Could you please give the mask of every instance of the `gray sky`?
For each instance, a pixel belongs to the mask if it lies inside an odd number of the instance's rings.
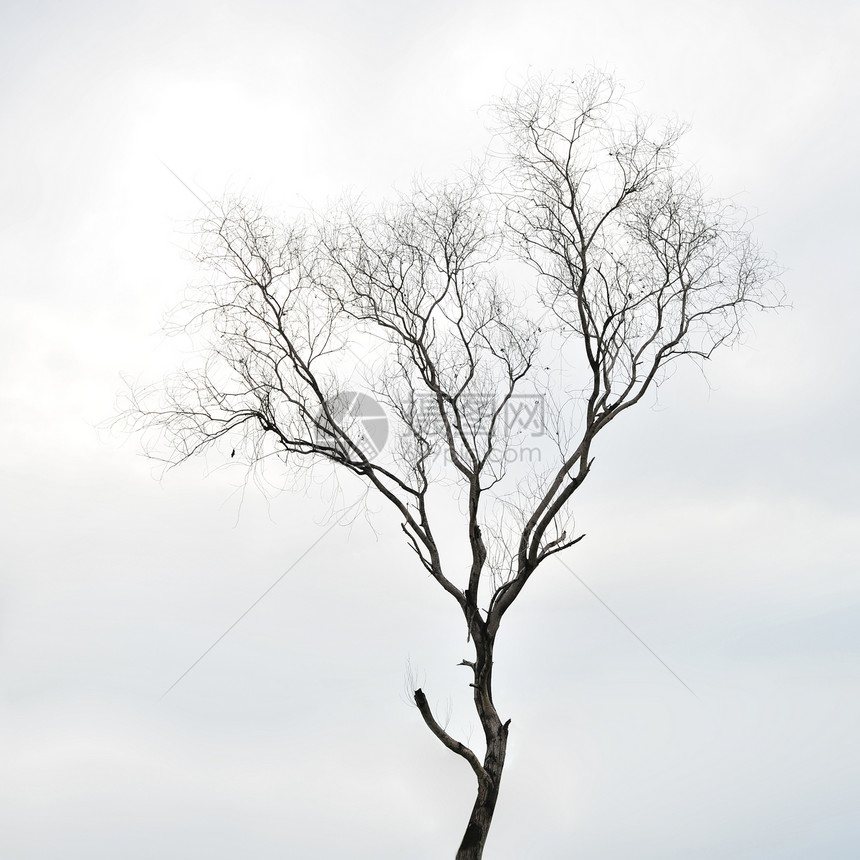
[[[676,374],[658,400],[607,433],[576,514],[586,538],[565,560],[703,699],[697,702],[559,563],[549,563],[512,612],[497,647],[496,701],[512,724],[508,769],[486,856],[629,860],[849,858],[857,855],[860,793],[860,578],[858,574],[858,382],[857,166],[860,12],[856,4],[740,3],[282,3],[6,3],[0,13],[0,243],[4,315],[0,316],[0,530],[0,856],[26,860],[115,858],[435,858],[452,856],[471,804],[473,775],[431,736],[402,693],[407,659],[419,674],[433,704],[452,698],[451,730],[469,735],[469,702],[460,660],[469,653],[455,607],[417,568],[393,520],[332,531],[162,702],[157,697],[327,528],[322,495],[242,493],[242,469],[213,457],[156,480],[135,446],[94,430],[111,413],[121,371],[152,378],[177,357],[158,335],[160,320],[193,275],[184,226],[199,206],[161,161],[202,194],[245,189],[281,208],[321,205],[345,188],[375,193],[421,173],[441,177],[487,145],[481,106],[527,70],[613,68],[643,108],[693,121],[683,152],[712,178],[712,188],[751,207],[761,242],[782,264],[794,311],[757,321],[748,345],[715,361],[707,384],[693,371]]]

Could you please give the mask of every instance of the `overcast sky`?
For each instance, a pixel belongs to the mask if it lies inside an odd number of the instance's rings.
[[[249,3],[172,1],[144,3],[4,3],[0,9],[0,253],[4,311],[0,318],[0,855],[14,860],[279,857],[437,860],[454,855],[474,793],[472,772],[432,737],[403,693],[408,660],[434,704],[452,698],[451,730],[469,736],[467,677],[454,665],[470,653],[455,606],[416,566],[394,520],[327,531],[325,490],[267,498],[244,484],[242,467],[211,457],[156,479],[136,444],[95,429],[112,411],[122,372],[151,379],[175,357],[157,332],[192,275],[186,225],[200,205],[166,165],[200,196],[245,189],[279,209],[323,204],[345,188],[375,194],[420,173],[442,177],[487,146],[483,105],[527,71],[612,68],[644,109],[692,121],[683,151],[712,181],[756,215],[757,236],[783,267],[794,310],[758,321],[746,347],[718,358],[707,377],[681,372],[663,388],[657,409],[644,407],[606,435],[576,513],[587,538],[565,557],[569,565],[700,697],[695,699],[560,563],[549,562],[512,612],[497,647],[496,699],[513,726],[502,796],[486,853],[488,860],[577,857],[586,860],[836,860],[856,857],[860,838],[860,598],[857,428],[860,300],[857,265],[860,6],[837,2],[625,2]],[[159,696],[296,560],[288,575],[161,701]]]

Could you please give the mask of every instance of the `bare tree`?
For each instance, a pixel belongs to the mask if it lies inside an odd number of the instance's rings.
[[[744,214],[726,200],[708,200],[694,171],[678,166],[676,147],[681,128],[650,122],[630,107],[610,77],[593,72],[579,82],[529,81],[495,106],[501,151],[490,155],[487,170],[444,184],[418,183],[411,193],[378,208],[349,203],[323,215],[280,222],[246,201],[213,204],[202,225],[199,259],[211,276],[190,298],[183,328],[199,339],[201,362],[152,387],[132,392],[127,416],[136,428],[155,434],[153,454],[180,463],[228,436],[254,464],[275,458],[292,467],[327,461],[352,475],[392,506],[418,562],[460,608],[473,653],[464,661],[485,743],[476,751],[452,736],[437,720],[422,689],[413,690],[415,704],[433,735],[472,767],[478,793],[456,858],[481,858],[497,802],[511,723],[497,711],[492,684],[494,647],[503,617],[545,560],[576,545],[570,503],[590,471],[595,438],[616,417],[642,400],[677,359],[708,360],[718,348],[737,339],[745,312],[781,304],[772,266],[755,247]],[[434,489],[447,482],[465,500],[463,526],[470,553],[467,569],[450,570],[434,527]],[[392,440],[382,452],[357,414],[344,371],[372,349],[379,359],[363,390],[388,413]],[[540,463],[510,464],[520,428],[509,418],[523,401],[545,408],[547,439]],[[576,383],[560,388],[543,373],[550,338],[585,371]],[[484,178],[494,164],[499,178]]]

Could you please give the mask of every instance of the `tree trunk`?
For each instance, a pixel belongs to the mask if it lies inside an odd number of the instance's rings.
[[[471,631],[474,644],[476,659],[473,667],[475,678],[473,686],[475,707],[483,728],[486,746],[483,764],[483,777],[478,777],[478,792],[463,839],[456,855],[456,860],[480,860],[482,855],[498,799],[507,746],[509,720],[503,724],[494,706],[492,690],[493,650],[495,637],[488,631],[485,624],[476,613],[472,616]]]
[[[425,694],[420,688],[414,691],[414,700],[427,725],[433,733],[447,748],[467,761],[477,777],[478,791],[464,836],[456,855],[456,860],[481,860],[497,802],[505,759],[510,719],[503,723],[499,717],[492,699],[492,680],[494,633],[489,630],[475,607],[468,614],[470,632],[475,650],[475,662],[465,660],[460,664],[470,667],[474,675],[473,692],[474,704],[484,732],[485,752],[482,763],[470,748],[450,736],[433,716]]]
[[[504,763],[507,742],[508,726],[499,724],[497,735],[488,746],[483,764],[488,779],[479,783],[478,792],[464,836],[456,855],[456,860],[481,860],[485,844],[499,795],[500,782]]]

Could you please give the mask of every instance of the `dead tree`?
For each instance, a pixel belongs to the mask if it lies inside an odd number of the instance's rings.
[[[210,276],[190,297],[183,328],[199,339],[201,361],[154,386],[134,392],[126,416],[154,442],[153,453],[180,463],[227,437],[252,462],[282,460],[289,468],[324,460],[351,474],[390,505],[418,562],[459,607],[473,654],[464,661],[484,738],[483,749],[472,750],[439,725],[421,688],[414,690],[414,702],[433,735],[472,767],[478,793],[457,855],[458,860],[481,858],[499,794],[510,724],[497,710],[493,692],[494,645],[504,616],[545,560],[582,540],[572,529],[571,502],[591,469],[595,440],[605,427],[659,384],[669,366],[679,359],[705,361],[720,347],[738,339],[745,313],[781,304],[773,267],[754,245],[744,214],[728,201],[708,199],[694,171],[679,166],[676,151],[680,128],[653,123],[632,110],[611,78],[594,72],[578,82],[529,81],[496,105],[498,132],[485,174],[501,161],[499,180],[470,175],[448,184],[418,184],[411,193],[380,207],[344,205],[326,214],[283,223],[242,200],[213,205],[202,224],[199,260]],[[383,452],[369,441],[354,410],[343,407],[344,370],[372,348],[380,359],[364,389],[389,415],[391,440]],[[430,491],[447,481],[464,499],[463,532],[469,547],[468,569],[450,570],[435,531]],[[517,397],[547,405],[547,440],[540,464],[508,467],[518,430],[507,418]],[[541,373],[549,337],[585,371],[575,386],[555,390]]]

